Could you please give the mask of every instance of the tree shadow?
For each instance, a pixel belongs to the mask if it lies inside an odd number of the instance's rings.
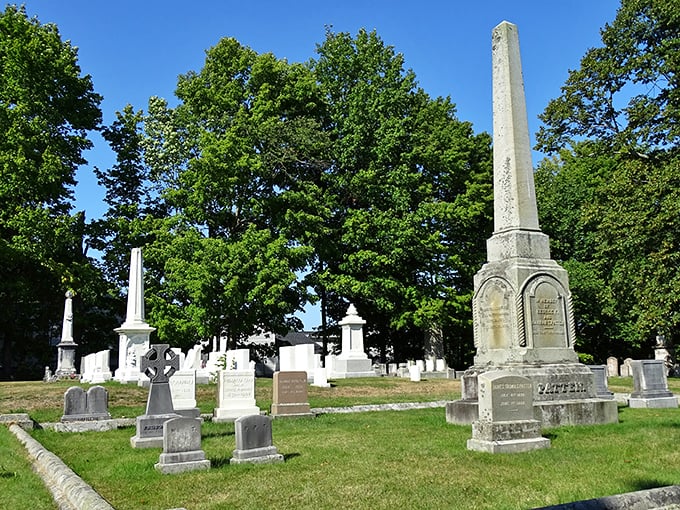
[[[236,432],[232,431],[212,431],[208,432],[202,433],[202,438],[223,437],[234,436]]]
[[[229,466],[231,457],[219,457],[215,458],[210,458],[211,468],[217,469],[221,468],[225,466]]]

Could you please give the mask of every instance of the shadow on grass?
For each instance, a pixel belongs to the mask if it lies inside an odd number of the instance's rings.
[[[298,453],[291,453],[287,454],[284,454],[284,461],[286,462],[292,459],[300,456],[300,454]]]
[[[231,457],[219,457],[215,458],[211,458],[209,459],[211,464],[211,469],[217,469],[221,468],[225,466],[229,466]]]
[[[633,491],[639,491],[653,489],[668,486],[668,483],[662,482],[658,480],[646,479],[639,479],[631,482],[630,485]]]
[[[202,438],[221,437],[234,436],[236,432],[232,431],[211,431],[202,433]]]

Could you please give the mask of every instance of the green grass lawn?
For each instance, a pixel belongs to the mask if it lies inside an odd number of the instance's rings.
[[[525,509],[680,483],[680,452],[674,446],[680,434],[680,409],[632,409],[620,407],[620,424],[556,428],[543,431],[552,443],[549,449],[519,454],[489,454],[467,450],[466,442],[471,436],[471,427],[446,424],[444,409],[375,412],[318,416],[314,419],[282,419],[273,421],[274,443],[287,460],[279,465],[229,465],[229,459],[235,446],[233,424],[204,423],[202,447],[213,465],[209,471],[163,476],[154,470],[161,449],[131,449],[129,440],[135,433],[134,427],[103,433],[64,434],[45,430],[34,430],[33,436],[63,460],[118,510],[186,508],[190,510],[239,508],[390,509],[398,508]],[[428,381],[423,385],[387,378],[340,381],[331,389],[310,388],[310,403],[315,407],[387,402],[433,401],[457,398],[457,381]],[[20,509],[55,508],[29,469],[24,475],[0,477],[0,508]],[[69,384],[59,387],[37,383],[0,384],[0,412],[9,412],[9,408],[32,408],[31,415],[60,416],[61,410],[37,406],[47,391],[61,396]],[[114,384],[107,386],[114,403],[122,392],[129,404],[116,406],[119,416],[143,407],[146,390]],[[23,473],[21,447],[11,434],[2,429],[0,439],[3,456],[6,449],[18,462],[0,469]],[[258,380],[256,392],[259,406],[266,411],[271,400],[271,380]],[[209,413],[214,405],[214,386],[198,389],[200,410]],[[613,391],[630,392],[629,379],[609,379]],[[6,489],[26,495],[4,504]],[[680,388],[680,380],[670,379],[671,390]],[[8,391],[15,397],[5,398]]]

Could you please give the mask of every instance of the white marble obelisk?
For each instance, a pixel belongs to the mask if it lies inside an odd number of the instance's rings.
[[[133,248],[131,252],[129,281],[126,319],[120,327],[115,329],[119,336],[119,366],[114,375],[114,380],[124,383],[137,383],[141,375],[140,366],[141,357],[149,350],[149,341],[150,335],[155,329],[145,322],[144,301],[143,258],[141,248]]]
[[[447,420],[456,423],[469,423],[477,418],[477,375],[488,371],[503,370],[531,379],[534,386],[533,402],[540,410],[544,426],[614,422],[618,420],[616,406],[597,398],[592,372],[580,362],[574,349],[575,333],[572,305],[567,272],[551,259],[548,236],[542,233],[539,227],[517,26],[505,21],[494,28],[492,35],[493,87],[494,231],[487,243],[488,261],[474,277],[473,318],[476,353],[473,366],[464,373],[462,384],[463,400],[447,404]]]
[[[74,294],[70,290],[65,293],[65,301],[62,330],[61,342],[57,344],[58,352],[57,367],[55,373],[56,378],[72,378],[76,376],[75,359],[75,350],[77,346],[74,341],[73,336],[73,322],[72,299]]]

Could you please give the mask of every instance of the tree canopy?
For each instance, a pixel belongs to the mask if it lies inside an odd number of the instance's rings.
[[[544,123],[537,136],[537,149],[555,153],[556,157],[541,164],[537,174],[537,190],[542,227],[551,237],[553,249],[569,268],[580,326],[579,341],[584,351],[595,354],[602,362],[607,355],[647,356],[655,334],[662,334],[677,341],[679,322],[677,261],[680,238],[677,225],[679,80],[680,11],[678,3],[653,0],[623,0],[615,20],[602,29],[602,46],[587,51],[578,69],[571,71],[559,97],[551,101],[541,117]]]
[[[71,288],[78,288],[77,308],[100,291],[95,288],[102,282],[84,254],[85,217],[83,213],[71,214],[76,168],[85,162],[82,151],[92,146],[86,135],[98,126],[102,116],[99,107],[101,97],[94,92],[91,77],[82,75],[77,63],[77,49],[62,40],[55,25],[41,25],[37,19],[29,19],[23,8],[8,6],[0,16],[0,171],[0,298],[6,307],[0,322],[0,377],[25,374],[29,363],[45,363],[51,353],[43,347],[59,332],[54,330],[61,324],[64,292]],[[86,333],[88,319],[83,319],[80,332]],[[90,319],[98,314],[89,301]]]

